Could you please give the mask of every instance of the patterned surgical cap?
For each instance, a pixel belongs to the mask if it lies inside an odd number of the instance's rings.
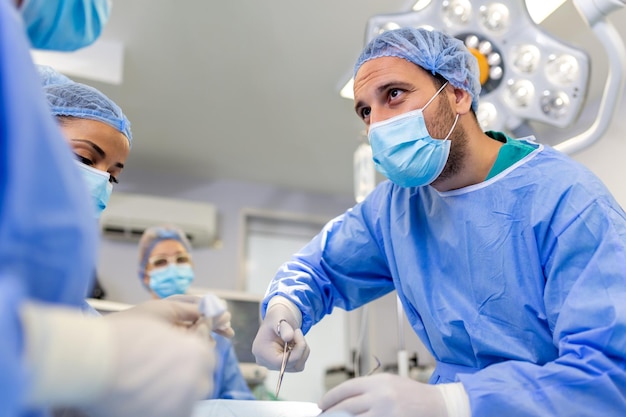
[[[114,128],[126,136],[132,146],[132,135],[129,121],[120,108],[111,100],[97,89],[71,80],[67,77],[58,73],[52,67],[38,65],[39,72],[45,96],[54,116],[67,116],[100,121]]]
[[[467,91],[472,98],[472,107],[475,112],[478,107],[478,99],[481,88],[478,64],[476,59],[460,40],[438,31],[407,27],[384,32],[369,42],[360,55],[354,69],[355,76],[363,63],[376,58],[385,57],[395,57],[402,58],[434,74],[438,74],[450,82],[453,86]]]

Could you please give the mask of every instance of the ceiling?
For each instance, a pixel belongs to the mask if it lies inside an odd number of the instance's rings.
[[[352,160],[362,127],[352,109],[352,102],[339,97],[338,90],[350,76],[352,66],[362,47],[367,19],[378,14],[404,12],[414,3],[403,0],[319,0],[308,2],[292,0],[213,0],[116,0],[102,39],[124,42],[123,85],[113,85],[81,79],[102,90],[124,109],[132,124],[134,141],[124,177],[131,180],[139,172],[173,173],[208,181],[224,179],[257,182],[312,192],[352,195]],[[557,36],[592,51],[591,97],[597,97],[606,77],[602,49],[569,1],[541,25]],[[626,11],[621,9],[608,18],[626,40]]]

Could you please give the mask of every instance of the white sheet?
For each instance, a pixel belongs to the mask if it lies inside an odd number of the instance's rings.
[[[308,402],[284,401],[255,401],[233,400],[207,400],[198,402],[191,417],[298,417],[317,417],[321,412],[316,403]]]

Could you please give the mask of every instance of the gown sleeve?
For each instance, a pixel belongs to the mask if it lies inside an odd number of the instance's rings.
[[[336,307],[349,311],[357,308],[392,291],[394,286],[384,253],[377,223],[374,221],[381,199],[387,195],[386,183],[382,184],[362,202],[328,223],[318,235],[287,262],[282,265],[271,282],[262,305],[263,317],[269,301],[274,295],[281,295],[291,300],[302,312],[302,330],[305,334],[311,327]]]
[[[218,355],[218,364],[216,367],[214,379],[215,387],[214,397],[218,399],[252,400],[256,399],[247,384],[239,367],[239,363],[232,344],[228,339],[220,335],[214,333],[213,336],[216,341],[216,348]]]

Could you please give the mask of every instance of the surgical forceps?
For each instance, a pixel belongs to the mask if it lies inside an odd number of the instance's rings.
[[[376,363],[375,367],[370,370],[365,376],[370,376],[380,369],[382,365],[379,359],[376,355],[372,355],[372,356],[376,362]],[[357,358],[354,362],[354,374],[355,378],[360,376],[359,371],[358,358],[358,354],[355,358]]]
[[[283,378],[287,363],[293,348],[293,343],[284,342],[282,361],[277,384],[275,393],[275,397],[277,398],[280,390]],[[277,326],[277,333],[280,337],[280,325],[283,321],[287,320],[281,319]]]

